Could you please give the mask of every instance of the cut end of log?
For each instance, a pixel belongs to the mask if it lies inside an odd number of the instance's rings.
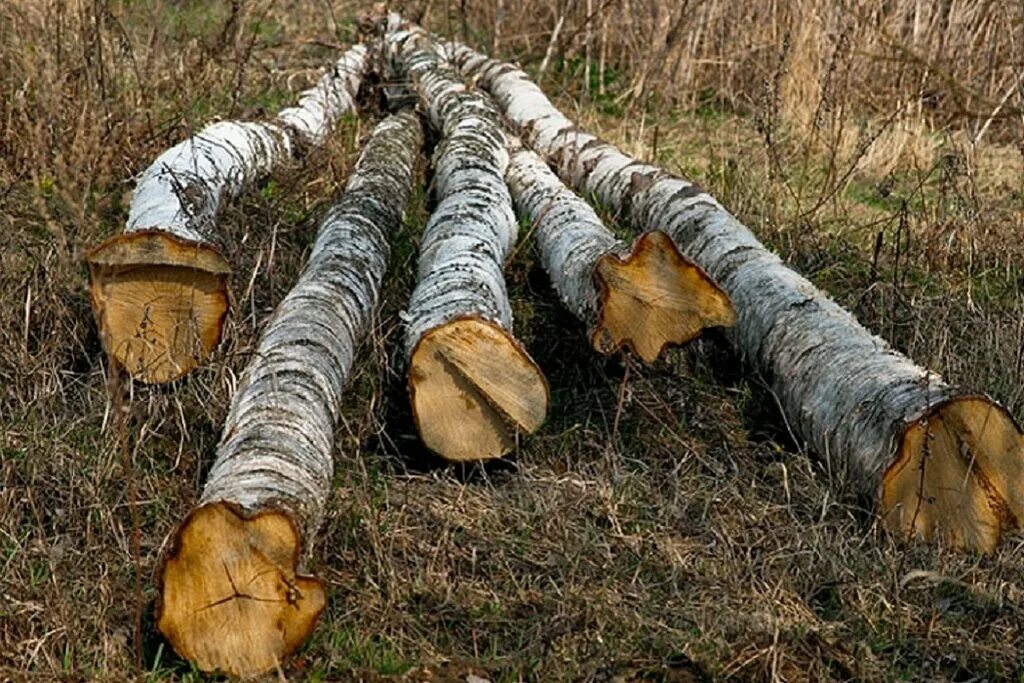
[[[425,333],[414,349],[410,360],[409,381],[413,413],[420,436],[425,445],[443,458],[454,461],[473,461],[500,457],[514,449],[519,434],[530,434],[540,427],[547,414],[549,397],[546,379],[530,357],[508,333],[496,324],[476,318],[459,318]]]
[[[260,675],[273,670],[309,637],[326,601],[323,586],[317,578],[296,574],[302,538],[288,515],[273,510],[247,514],[235,505],[220,502],[202,506],[189,515],[177,532],[172,550],[163,565],[158,627],[179,655],[195,664],[200,670],[245,677]]]
[[[986,552],[994,550],[1004,532],[1018,529],[1024,517],[1024,434],[1006,410],[988,399],[980,397],[962,397],[939,404],[926,415],[907,427],[894,462],[886,471],[882,482],[881,510],[884,526],[895,532],[928,540],[941,539],[957,548]]]
[[[151,231],[118,235],[95,248],[87,256],[90,275],[90,297],[105,350],[134,377],[148,383],[163,383],[182,377],[208,357],[219,343],[228,306],[227,278],[231,270],[226,260],[211,246],[179,239],[161,232]]]
[[[684,257],[670,238],[664,232],[655,231],[644,234],[635,242],[629,255],[624,258],[611,254],[604,255],[595,266],[595,278],[602,302],[597,324],[591,338],[594,349],[605,354],[609,354],[627,346],[646,363],[653,363],[667,347],[685,343],[695,338],[707,327],[725,327],[735,325],[736,315],[728,295],[699,267]]]

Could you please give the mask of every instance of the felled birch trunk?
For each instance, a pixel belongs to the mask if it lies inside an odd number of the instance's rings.
[[[561,177],[582,194],[596,196],[602,203],[619,211],[642,230],[662,230],[729,293],[739,318],[730,339],[745,359],[769,378],[791,428],[822,456],[847,467],[853,481],[876,500],[883,526],[911,537],[940,538],[956,546],[987,551],[995,548],[1004,532],[1019,528],[1024,517],[1024,434],[1005,409],[986,397],[966,396],[929,371],[918,366],[865,329],[848,313],[768,250],[708,193],[687,181],[632,158],[579,128],[561,114],[520,69],[482,56],[459,44],[445,48],[462,70],[494,95],[503,111],[533,148],[555,165]]]
[[[504,175],[509,156],[499,118],[486,96],[468,91],[451,70],[442,64],[422,31],[389,30],[385,39],[392,70],[410,81],[443,138],[434,157],[437,205],[425,228],[420,248],[417,282],[405,315],[410,395],[414,419],[423,444],[446,459],[460,461],[500,457],[514,448],[520,435],[533,433],[545,420],[548,404],[547,380],[512,334],[512,315],[503,274],[504,263],[516,241],[518,229]]]
[[[653,363],[668,346],[682,344],[697,337],[705,327],[731,326],[736,318],[727,295],[694,263],[681,255],[672,241],[661,231],[643,233],[630,248],[611,234],[591,206],[564,185],[535,152],[520,148],[512,153],[506,179],[518,214],[533,225],[542,262],[564,304],[587,325],[591,344],[598,351],[607,355],[627,346],[646,363]]]
[[[162,566],[158,626],[178,653],[203,670],[246,676],[273,670],[277,663],[305,641],[326,601],[321,581],[300,572],[299,563],[319,525],[331,488],[334,437],[344,386],[359,341],[369,327],[389,260],[391,236],[397,231],[411,187],[414,164],[423,143],[418,116],[408,111],[383,120],[374,130],[348,182],[344,196],[327,212],[305,269],[296,284],[279,305],[236,392],[201,500],[173,535],[171,549]]]
[[[124,231],[88,252],[91,302],[105,349],[125,370],[146,383],[169,382],[187,373],[208,356],[219,343],[229,303],[227,283],[231,268],[222,254],[216,215],[224,202],[269,173],[302,148],[320,145],[342,114],[354,110],[356,94],[369,63],[367,49],[359,44],[346,52],[316,86],[302,93],[298,106],[282,110],[272,122],[223,121],[206,126],[201,132],[162,153],[138,180]]]

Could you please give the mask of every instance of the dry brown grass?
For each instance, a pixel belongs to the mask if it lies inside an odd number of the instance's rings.
[[[441,468],[417,448],[397,359],[398,323],[427,206],[420,193],[396,249],[386,305],[352,379],[339,441],[335,499],[310,561],[330,587],[330,605],[311,643],[283,672],[290,680],[462,680],[469,669],[495,680],[700,680],[698,668],[711,678],[741,680],[1021,680],[1024,539],[1017,535],[991,558],[899,543],[874,531],[869,513],[825,462],[792,442],[769,394],[713,336],[650,371],[593,356],[580,325],[561,309],[529,248],[509,266],[518,330],[553,386],[551,419],[504,467],[463,470]],[[101,351],[87,303],[83,249],[122,226],[132,178],[162,149],[218,114],[252,116],[290,99],[352,34],[354,3],[301,0],[240,3],[18,0],[0,5],[0,228],[6,236],[0,270],[0,680],[136,679],[136,653],[146,680],[201,680],[165,646],[153,627],[154,571],[166,535],[193,504],[212,457],[233,384],[253,346],[255,332],[291,283],[313,233],[317,212],[342,183],[366,122],[347,121],[327,148],[227,207],[224,224],[233,248],[235,309],[224,346],[210,365],[171,388],[126,387],[127,459],[121,451]],[[1004,26],[1020,26],[1019,4],[949,3],[948,19],[910,20],[910,9],[939,3],[893,1],[886,16],[818,2],[754,3],[507,2],[433,3],[427,22],[489,48],[495,8],[504,6],[500,47],[535,68],[545,53],[555,8],[571,7],[543,85],[589,127],[710,187],[780,252],[912,357],[1024,414],[1024,191],[1019,95],[1009,98],[979,142],[977,134],[1021,67],[1020,44]],[[581,11],[602,9],[591,33],[591,74],[605,74],[600,87],[581,91]]]

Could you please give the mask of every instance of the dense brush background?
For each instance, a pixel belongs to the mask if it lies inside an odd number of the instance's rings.
[[[293,680],[462,680],[469,670],[494,681],[887,680],[1024,680],[1024,537],[1016,535],[990,558],[901,542],[876,531],[866,501],[854,499],[837,469],[792,439],[770,393],[713,334],[649,370],[623,359],[599,360],[587,347],[581,326],[559,306],[528,239],[508,268],[519,334],[552,382],[553,406],[548,424],[503,466],[465,470],[442,467],[417,449],[402,382],[397,313],[404,304],[430,193],[420,188],[395,251],[386,303],[356,365],[338,438],[336,493],[308,563],[330,586],[330,605],[309,645],[280,674]],[[170,387],[112,386],[87,299],[83,252],[123,226],[134,177],[163,149],[218,117],[260,117],[290,103],[355,36],[360,3],[341,0],[5,0],[0,9],[0,680],[203,680],[171,652],[153,626],[154,572],[167,535],[197,499],[236,380],[262,324],[297,275],[325,204],[338,191],[377,109],[343,122],[328,146],[227,206],[223,222],[232,246],[234,308],[225,343],[208,366]],[[432,28],[523,64],[567,112],[627,150],[704,184],[774,248],[898,348],[966,387],[990,394],[1024,418],[1024,5],[1010,0],[767,0],[432,0],[399,8]],[[125,394],[121,421],[114,393]]]

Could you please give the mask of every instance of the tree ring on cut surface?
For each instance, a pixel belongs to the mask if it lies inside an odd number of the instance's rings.
[[[622,257],[608,253],[599,259],[593,272],[601,303],[597,322],[591,339],[594,349],[607,355],[627,346],[646,363],[653,363],[668,346],[683,344],[699,336],[703,328],[733,326],[736,320],[736,315],[728,295],[700,268],[682,256],[673,241],[664,232],[654,231],[643,234],[637,239],[628,255]]]
[[[909,424],[904,432],[895,459],[882,476],[880,511],[884,526],[895,532],[928,540],[939,538],[958,548],[989,552],[995,549],[1003,533],[1017,529],[1024,520],[1024,434],[1006,410],[986,397],[969,396],[951,399],[935,405],[923,416]]]
[[[114,236],[89,252],[90,298],[105,349],[110,356],[134,376],[147,383],[163,383],[179,378],[204,361],[219,344],[229,304],[227,281],[231,270],[223,256],[211,245],[184,240],[159,231],[141,231]]]
[[[237,505],[221,501],[203,505],[189,515],[176,532],[172,548],[162,567],[157,626],[179,655],[195,663],[202,671],[217,671],[236,676],[255,676],[275,669],[281,661],[307,639],[327,601],[321,580],[296,573],[302,540],[289,514],[268,508],[250,514]]]
[[[513,338],[497,324],[476,317],[461,317],[428,331],[417,342],[410,359],[409,382],[413,413],[423,444],[449,461],[471,461],[499,457],[515,448],[518,433],[531,434],[544,422],[548,407],[548,389],[546,380],[531,358]]]

